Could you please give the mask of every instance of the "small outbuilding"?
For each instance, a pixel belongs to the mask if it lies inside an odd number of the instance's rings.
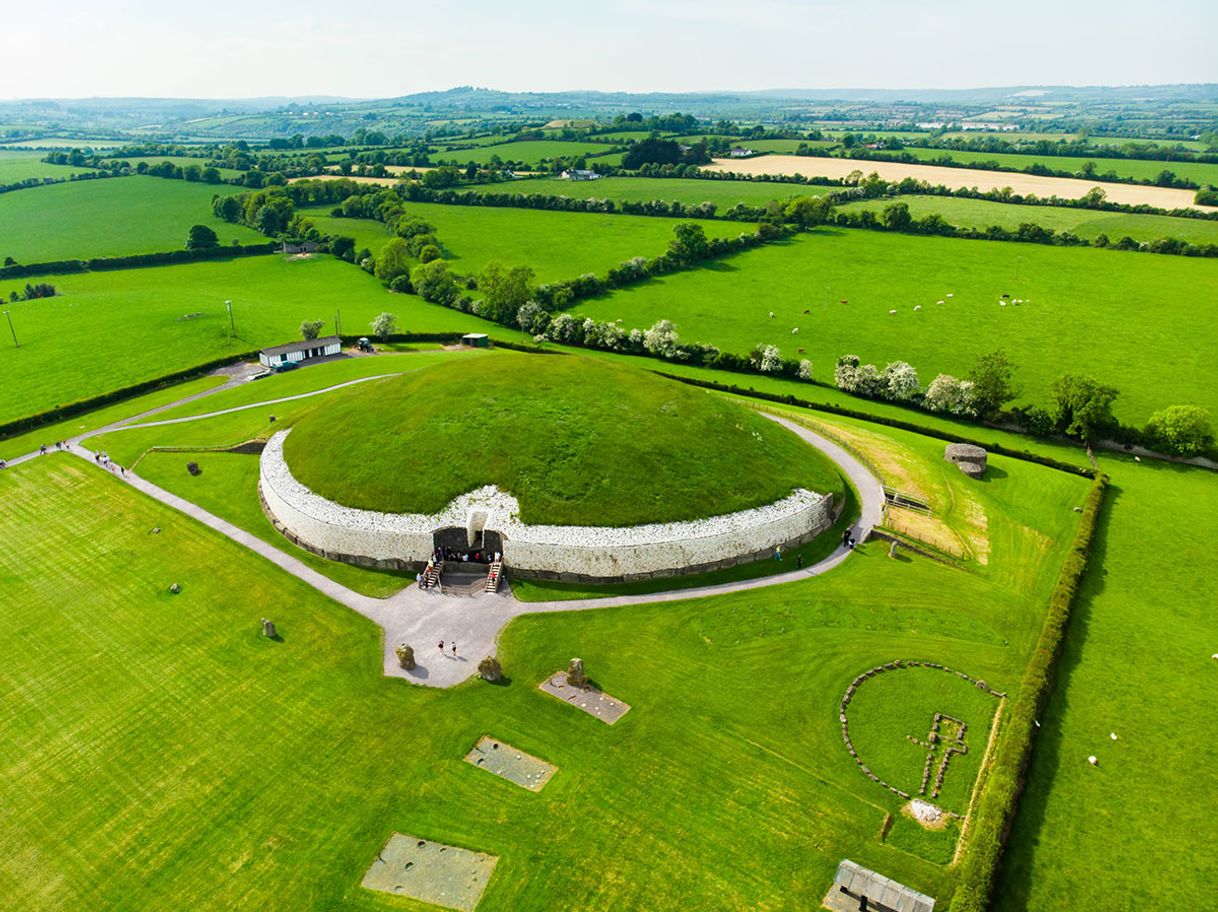
[[[825,900],[825,906],[840,911],[859,909],[872,910],[876,912],[933,912],[935,903],[933,898],[859,865],[849,860],[843,860],[839,865],[832,888]]]
[[[462,336],[462,345],[478,348],[490,348],[490,343],[489,336],[484,333],[470,333]]]
[[[987,465],[987,452],[984,448],[969,444],[953,443],[946,446],[944,454],[945,459],[956,464],[960,471],[971,478],[979,478],[984,475]]]
[[[341,353],[341,338],[336,335],[316,339],[299,341],[272,347],[260,351],[259,358],[261,364],[269,368],[275,368],[287,363],[298,363]]]
[[[569,169],[564,171],[560,174],[560,178],[573,181],[586,181],[599,179],[601,175],[593,170],[583,169]]]

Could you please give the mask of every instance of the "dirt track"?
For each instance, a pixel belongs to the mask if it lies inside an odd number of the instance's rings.
[[[704,169],[756,175],[796,175],[844,178],[854,171],[870,174],[876,172],[884,179],[892,181],[908,177],[954,188],[971,187],[984,191],[1009,187],[1017,194],[1044,197],[1079,198],[1098,185],[1112,202],[1131,205],[1146,204],[1166,209],[1189,208],[1218,212],[1218,207],[1194,205],[1194,191],[1181,189],[1042,176],[1006,171],[992,171],[895,162],[788,155],[764,155],[746,159],[718,159]]]

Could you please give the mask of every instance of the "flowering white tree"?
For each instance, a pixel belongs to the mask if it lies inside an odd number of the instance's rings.
[[[844,355],[839,358],[836,364],[834,376],[836,386],[840,389],[847,392],[855,392],[858,387],[860,359],[854,355]]]
[[[881,374],[884,387],[883,394],[887,399],[895,401],[910,401],[923,390],[915,368],[906,362],[899,361],[889,363]]]
[[[878,397],[883,395],[885,388],[885,384],[882,374],[874,364],[866,364],[860,366],[857,372],[857,379],[855,392],[859,395],[870,397]]]
[[[547,334],[551,341],[570,344],[582,341],[582,323],[572,315],[563,313],[551,322]]]
[[[780,371],[782,367],[782,362],[781,353],[778,347],[773,345],[767,345],[762,352],[759,367],[760,371],[764,373],[775,373]]]
[[[798,370],[798,377],[803,380],[811,380],[813,375],[813,367],[812,362],[808,359],[801,359]]]
[[[940,374],[927,387],[923,401],[926,408],[932,411],[959,415],[972,416],[976,414],[974,384],[970,381],[962,381],[952,375]]]
[[[676,351],[679,343],[679,337],[674,324],[670,320],[660,319],[643,333],[643,347],[647,352],[666,358],[671,358]]]

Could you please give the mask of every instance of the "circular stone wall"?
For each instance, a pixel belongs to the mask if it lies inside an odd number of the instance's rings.
[[[455,498],[442,510],[434,514],[377,512],[348,507],[319,496],[295,478],[284,457],[285,443],[294,432],[284,431],[272,436],[261,456],[259,490],[266,511],[277,528],[297,544],[332,559],[380,567],[418,567],[432,555],[434,532],[455,526],[499,533],[506,566],[520,575],[560,579],[637,579],[714,569],[766,557],[776,545],[791,546],[810,540],[832,525],[833,496],[800,489],[771,504],[705,519],[622,527],[532,525],[521,522],[515,498],[489,485]]]

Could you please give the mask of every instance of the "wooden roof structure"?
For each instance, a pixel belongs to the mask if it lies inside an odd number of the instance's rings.
[[[834,881],[834,888],[854,898],[867,900],[865,908],[879,912],[933,912],[936,900],[847,859],[840,862]]]

